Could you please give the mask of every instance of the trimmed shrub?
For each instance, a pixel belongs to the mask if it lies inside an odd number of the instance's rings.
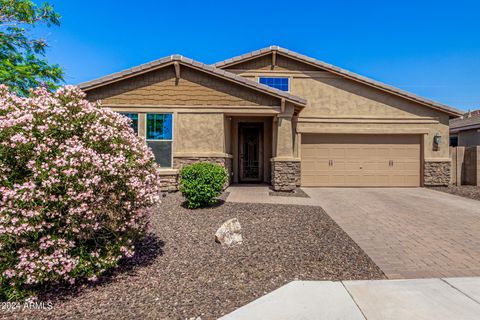
[[[84,100],[85,95],[80,89],[70,86],[62,87],[55,93],[50,93],[42,88],[34,90],[28,98],[19,97],[8,91],[5,85],[0,85],[0,299],[18,300],[35,293],[32,289],[43,283],[65,281],[73,282],[80,278],[94,279],[109,269],[115,267],[120,259],[134,255],[134,242],[140,239],[147,230],[151,207],[159,201],[159,173],[153,154],[130,127],[130,120],[114,112]]]
[[[191,209],[203,207],[215,203],[215,198],[219,196],[223,190],[223,188],[228,177],[225,168],[220,165],[212,163],[196,163],[182,167],[180,174],[180,190],[185,198],[187,207]]]

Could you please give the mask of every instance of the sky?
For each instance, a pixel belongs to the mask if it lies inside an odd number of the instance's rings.
[[[465,110],[480,109],[480,1],[453,1],[409,1],[303,1],[263,0],[249,1],[201,1],[149,1],[145,0],[127,1],[74,1],[48,0],[62,17],[60,27],[37,28],[34,32],[43,36],[50,45],[46,56],[50,62],[60,64],[66,71],[65,83],[76,84],[173,54],[180,54],[205,63],[212,63],[272,45],[277,45],[315,58],[425,97]]]

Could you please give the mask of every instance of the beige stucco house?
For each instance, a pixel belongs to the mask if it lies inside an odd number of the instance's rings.
[[[176,188],[178,171],[184,164],[200,161],[209,161],[221,164],[228,170],[232,183],[270,182],[275,190],[291,190],[298,186],[371,186],[382,187],[403,186],[446,185],[450,182],[449,135],[449,119],[460,115],[461,111],[358,75],[325,63],[276,46],[263,49],[211,65],[206,65],[181,56],[175,55],[79,85],[91,100],[102,100],[104,106],[132,117],[135,129],[152,148],[162,168],[164,187],[171,190]]]

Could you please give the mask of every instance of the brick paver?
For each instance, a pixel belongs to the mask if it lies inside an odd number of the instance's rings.
[[[410,278],[480,276],[480,202],[423,188],[307,188],[303,189],[311,198],[292,198],[268,196],[268,191],[252,188],[244,188],[244,190],[234,190],[227,201],[248,202],[261,202],[312,205],[322,206],[325,210],[375,262],[389,278]]]

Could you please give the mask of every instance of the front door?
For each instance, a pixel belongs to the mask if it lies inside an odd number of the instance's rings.
[[[239,123],[239,156],[240,182],[261,182],[263,179],[263,123]]]

